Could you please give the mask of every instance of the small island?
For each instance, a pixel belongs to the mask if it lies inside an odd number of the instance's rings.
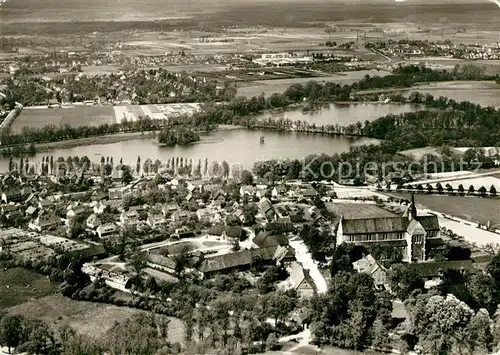
[[[158,142],[163,146],[186,145],[200,140],[200,137],[196,133],[189,129],[185,128],[165,128],[159,133],[158,138]]]

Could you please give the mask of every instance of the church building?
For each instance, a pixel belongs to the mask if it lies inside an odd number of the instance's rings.
[[[375,244],[390,246],[401,248],[404,262],[421,262],[426,260],[426,247],[440,240],[440,229],[437,216],[433,215],[424,215],[418,216],[413,195],[412,200],[407,212],[403,216],[374,218],[356,218],[344,219],[342,216],[337,230],[336,243],[338,245],[344,243],[360,245],[365,247],[369,247]]]

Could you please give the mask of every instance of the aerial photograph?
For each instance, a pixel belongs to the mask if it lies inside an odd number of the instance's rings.
[[[500,355],[500,0],[0,0],[0,355],[383,355]]]

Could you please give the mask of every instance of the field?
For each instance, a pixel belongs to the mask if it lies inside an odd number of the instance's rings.
[[[59,295],[54,295],[23,303],[9,309],[9,313],[14,314],[20,314],[28,318],[43,320],[53,327],[57,328],[67,325],[71,327],[80,334],[96,337],[102,336],[107,331],[117,322],[121,322],[134,315],[143,311],[125,307],[119,307],[110,305],[72,300]],[[173,342],[183,342],[183,323],[179,320],[175,318],[169,317],[171,322],[169,325],[169,340]]]
[[[189,115],[199,111],[201,105],[194,103],[186,104],[182,103],[180,104],[150,105],[135,105],[107,107],[103,106],[79,106],[63,108],[27,108],[23,109],[21,115],[15,119],[12,125],[12,130],[18,133],[22,133],[24,127],[37,128],[41,128],[50,125],[61,126],[68,125],[72,127],[85,126],[96,126],[107,124],[121,123],[123,119],[130,121],[136,121],[141,117],[150,117],[154,119],[166,119],[186,114]]]
[[[5,270],[0,269],[0,310],[31,300],[31,299],[43,297],[48,295],[55,291],[56,286],[49,281],[46,277],[33,271],[21,268],[14,268]]]
[[[422,205],[429,209],[466,220],[473,222],[479,222],[486,225],[490,221],[491,225],[500,229],[500,201],[496,199],[472,197],[434,195],[418,194],[415,198],[417,204]],[[411,195],[408,193],[390,193],[392,195],[407,199],[410,199]]]
[[[343,85],[348,85],[358,81],[366,75],[375,76],[384,76],[390,73],[384,71],[368,70],[361,70],[363,71],[341,72],[334,75],[309,78],[278,79],[274,80],[267,80],[255,81],[248,83],[240,84],[237,90],[237,96],[243,96],[249,98],[260,95],[263,92],[267,97],[274,93],[282,93],[289,87],[294,84],[304,84],[312,80],[319,82],[337,82]]]
[[[58,126],[69,125],[73,127],[82,126],[98,126],[106,123],[111,124],[116,122],[114,113],[112,107],[101,107],[94,106],[90,107],[55,108],[49,109],[24,109],[19,117],[16,118],[12,125],[12,130],[16,132],[21,133],[24,127],[37,128],[41,128],[48,125],[54,125]]]

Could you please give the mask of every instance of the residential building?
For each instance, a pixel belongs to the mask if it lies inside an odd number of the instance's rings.
[[[108,191],[108,196],[110,200],[120,200],[123,198],[124,194],[124,188],[122,187],[118,187],[120,188],[110,188]]]
[[[99,218],[96,214],[92,214],[87,218],[86,223],[87,227],[91,229],[95,229],[101,225],[101,222]]]
[[[172,258],[153,253],[149,253],[147,259],[147,265],[150,267],[154,269],[158,269],[167,273],[171,274],[175,274],[176,272],[175,267],[176,269],[176,263]]]
[[[281,184],[279,185],[274,186],[271,192],[271,196],[275,198],[283,197],[287,193],[287,189],[285,185]]]
[[[110,223],[102,225],[102,223],[98,228],[97,226],[96,233],[98,234],[99,238],[102,238],[110,236],[118,233],[118,227],[113,223]]]
[[[104,191],[100,189],[98,190],[94,190],[91,195],[91,200],[94,201],[99,201],[104,200],[109,197],[109,193],[104,192]]]
[[[57,217],[54,213],[46,212],[42,213],[40,213],[38,217],[29,224],[29,228],[36,231],[40,232],[44,230],[48,230],[52,228],[56,227],[61,224],[61,219]]]
[[[214,216],[214,215],[213,211],[206,208],[202,209],[198,209],[196,213],[197,217],[198,217],[199,221],[204,222],[210,222]]]
[[[164,226],[168,223],[167,219],[161,214],[149,214],[147,219],[146,222],[151,228],[160,228]]]
[[[240,195],[243,196],[245,195],[254,196],[256,192],[256,188],[253,186],[249,185],[245,185],[240,187]]]
[[[269,232],[265,232],[263,231],[258,234],[254,237],[253,242],[257,247],[261,248],[265,248],[283,246],[287,246],[289,245],[289,241],[287,237],[286,236],[281,234],[277,235],[272,234]]]
[[[296,291],[299,297],[304,298],[310,298],[317,292],[315,284],[308,271],[303,268],[302,265],[297,262],[292,262],[290,270],[290,280],[292,288]]]
[[[85,213],[87,209],[83,205],[79,205],[77,206],[70,206],[66,214],[67,218],[70,219],[74,218]]]
[[[139,224],[140,222],[140,216],[138,212],[134,210],[131,211],[123,212],[122,212],[120,216],[120,221],[123,226],[134,226]]]
[[[173,212],[171,217],[172,221],[177,222],[187,222],[189,219],[189,214],[187,211],[181,210],[175,210],[177,211]]]
[[[388,287],[387,269],[382,265],[370,254],[365,256],[361,259],[353,263],[354,270],[360,273],[365,273],[371,276],[374,280],[375,286],[379,289],[387,289]]]

